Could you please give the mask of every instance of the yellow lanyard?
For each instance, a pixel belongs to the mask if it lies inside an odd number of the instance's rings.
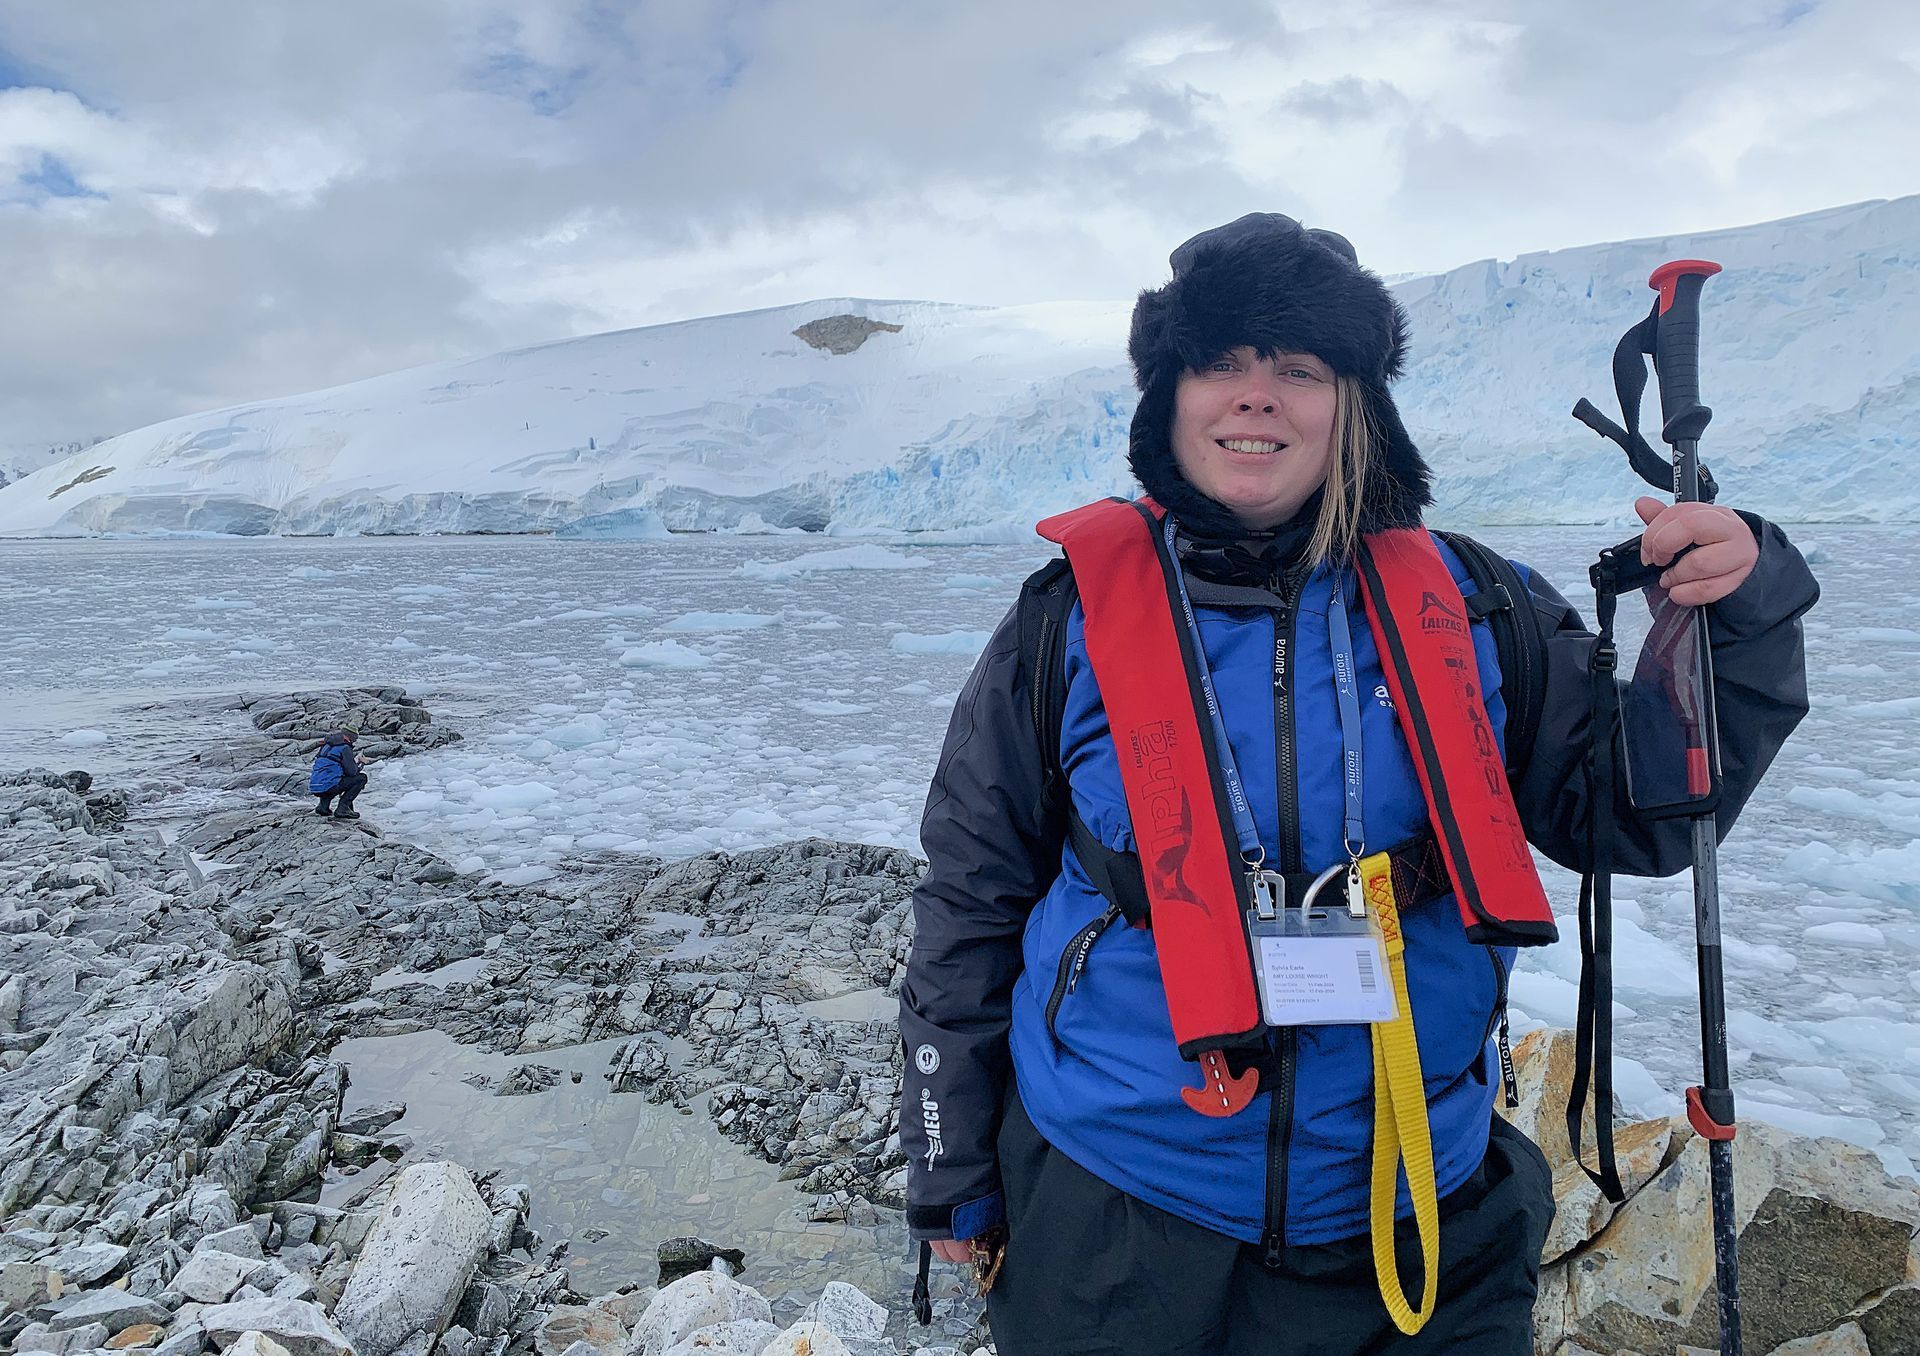
[[[1439,1268],[1439,1220],[1432,1147],[1423,1080],[1405,972],[1404,945],[1388,853],[1378,853],[1359,861],[1362,887],[1383,942],[1398,1013],[1393,1021],[1371,1025],[1375,1111],[1370,1202],[1370,1236],[1377,1281],[1383,1302],[1396,1327],[1405,1335],[1417,1334],[1434,1312]],[[1395,1215],[1397,1181],[1403,1160],[1421,1246],[1423,1291],[1417,1310],[1405,1297],[1396,1262]]]

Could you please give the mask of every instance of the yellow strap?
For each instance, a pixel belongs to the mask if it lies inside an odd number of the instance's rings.
[[[1405,972],[1403,939],[1387,853],[1378,853],[1360,862],[1364,893],[1383,939],[1397,1010],[1394,1021],[1371,1025],[1375,1105],[1370,1206],[1370,1234],[1376,1276],[1383,1302],[1396,1327],[1405,1335],[1416,1334],[1432,1315],[1436,1299],[1439,1263],[1439,1218],[1433,1156],[1424,1087]],[[1417,1310],[1409,1303],[1402,1288],[1396,1262],[1395,1217],[1397,1181],[1403,1157],[1421,1248],[1424,1292]]]

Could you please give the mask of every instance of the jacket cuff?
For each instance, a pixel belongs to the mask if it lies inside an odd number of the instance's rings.
[[[917,1240],[971,1239],[1007,1222],[1004,1193],[997,1190],[986,1196],[956,1205],[909,1205],[906,1214],[910,1236]]]
[[[1734,592],[1708,606],[1714,640],[1731,640],[1753,636],[1798,617],[1819,599],[1819,587],[1803,557],[1777,526],[1753,514],[1735,510],[1753,531],[1760,550],[1752,571]]]

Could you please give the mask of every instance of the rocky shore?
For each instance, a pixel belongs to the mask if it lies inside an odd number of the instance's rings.
[[[585,856],[537,884],[502,884],[361,824],[322,822],[295,798],[324,730],[352,723],[371,763],[459,738],[396,688],[239,699],[200,714],[210,741],[179,779],[102,787],[82,773],[0,773],[0,1342],[15,1352],[374,1356],[661,1356],[665,1353],[969,1353],[986,1343],[979,1306],[943,1268],[933,1330],[912,1341],[903,1314],[834,1282],[786,1324],[712,1245],[677,1243],[675,1267],[589,1296],[573,1290],[567,1240],[544,1240],[529,1226],[539,1171],[434,1161],[395,1126],[403,1106],[348,1108],[341,1041],[432,1030],[513,1059],[487,1091],[536,1097],[568,1075],[539,1055],[609,1040],[608,1086],[697,1114],[791,1181],[810,1219],[897,1227],[905,1172],[894,1120],[901,1074],[891,1006],[909,947],[908,897],[922,864],[896,850],[818,840],[679,861]],[[1704,1148],[1681,1119],[1620,1129],[1628,1204],[1610,1209],[1571,1161],[1560,1119],[1570,1052],[1563,1034],[1536,1032],[1518,1050],[1525,1101],[1515,1118],[1548,1150],[1561,1200],[1536,1315],[1538,1351],[1569,1356],[1713,1346],[1712,1258],[1704,1222]],[[1746,1124],[1737,1143],[1749,1351],[1920,1353],[1920,1195],[1863,1150]]]

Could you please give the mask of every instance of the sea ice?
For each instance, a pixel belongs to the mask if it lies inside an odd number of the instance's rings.
[[[937,634],[894,633],[890,641],[890,648],[898,653],[917,655],[955,655],[973,657],[983,650],[991,637],[990,631],[954,631]]]
[[[662,642],[625,649],[618,661],[622,666],[632,668],[694,669],[707,667],[711,662],[708,657],[677,642],[669,640]]]

